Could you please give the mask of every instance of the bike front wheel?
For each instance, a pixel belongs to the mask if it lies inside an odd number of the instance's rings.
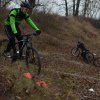
[[[96,58],[95,58],[93,62],[93,63],[96,67],[100,67],[100,57]]]
[[[33,48],[30,48],[26,50],[26,64],[27,68],[28,68],[32,71],[34,71],[32,73],[36,75],[39,75],[41,70],[41,64],[39,55],[37,51]]]
[[[75,48],[72,48],[71,53],[73,56],[78,57],[80,55],[80,51],[77,47],[73,47]]]

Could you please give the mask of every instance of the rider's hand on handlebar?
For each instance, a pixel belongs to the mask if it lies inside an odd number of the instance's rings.
[[[40,35],[41,33],[41,31],[39,30],[37,30],[35,35]]]
[[[20,34],[16,33],[15,32],[14,36],[18,36]]]

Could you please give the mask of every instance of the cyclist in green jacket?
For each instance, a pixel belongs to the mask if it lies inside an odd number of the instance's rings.
[[[22,1],[21,6],[20,8],[16,8],[11,10],[8,17],[6,18],[5,23],[5,27],[6,33],[9,39],[9,42],[5,51],[4,52],[5,55],[10,52],[11,48],[13,49],[13,54],[14,52],[13,58],[13,62],[16,58],[16,52],[15,41],[15,37],[18,41],[22,40],[21,32],[19,28],[19,24],[20,24],[22,20],[24,20],[35,30],[37,35],[38,35],[42,32],[40,30],[31,19],[29,15],[28,16],[28,12],[30,8],[30,6],[28,2],[23,2]],[[21,48],[22,44],[23,43],[19,43],[19,50]]]

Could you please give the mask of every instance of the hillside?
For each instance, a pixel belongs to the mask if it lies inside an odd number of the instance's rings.
[[[39,87],[36,87],[36,89],[35,93],[33,92],[34,88],[34,82],[30,80],[28,80],[23,77],[23,73],[26,71],[25,66],[19,61],[15,62],[17,63],[11,64],[8,59],[5,64],[1,59],[0,64],[0,100],[99,100],[100,98],[100,68],[95,67],[91,64],[87,64],[83,62],[81,58],[76,58],[71,56],[71,50],[76,44],[78,40],[83,41],[88,49],[92,52],[98,54],[96,55],[100,56],[100,24],[98,21],[91,19],[79,17],[63,17],[56,15],[52,15],[48,14],[44,15],[43,13],[35,13],[33,17],[32,17],[42,31],[41,35],[33,38],[33,42],[34,46],[39,52],[41,58],[42,66],[42,71],[39,77],[38,78],[47,82],[48,83],[48,87],[47,89]],[[29,28],[24,21],[21,26],[21,30],[25,33],[29,33],[33,32],[31,28]],[[2,39],[6,38],[2,29],[4,28],[0,29],[1,34],[0,35],[0,40],[4,40]],[[94,92],[89,91],[90,87],[94,89]],[[27,88],[29,92],[27,94],[26,92]],[[1,22],[0,27],[2,26]]]

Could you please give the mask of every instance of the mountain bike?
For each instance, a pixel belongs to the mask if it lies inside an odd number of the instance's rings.
[[[93,65],[97,66],[95,67],[100,67],[100,57],[94,57],[94,54],[88,51],[86,51],[86,58],[88,62],[89,63],[93,62]],[[81,55],[81,50],[79,48],[75,47],[73,49],[72,47],[71,53],[73,56],[78,57]],[[85,60],[85,62],[86,62],[86,61]]]
[[[36,33],[31,33],[33,34],[23,35],[22,34],[23,38],[22,40],[15,43],[15,46],[18,47],[18,44],[21,43],[22,43],[22,46],[20,50],[18,51],[17,52],[17,57],[19,60],[19,56],[21,52],[22,54],[22,58],[25,62],[27,68],[30,68],[30,66],[34,66],[30,69],[32,69],[34,74],[39,75],[41,70],[41,64],[40,57],[37,51],[33,46],[32,48],[32,36],[36,36]],[[14,54],[13,53],[11,49],[10,54],[10,56],[8,58],[3,55],[3,53],[8,43],[8,41],[9,40],[5,39],[1,41],[0,44],[0,57],[4,58],[2,57],[4,57],[6,61],[6,57],[7,59],[11,59],[12,58]]]
[[[77,46],[71,49],[71,54],[76,57],[79,57],[81,54],[81,56],[86,63],[89,63],[94,60],[94,55],[88,50],[83,50],[80,48],[79,47],[77,43]]]

